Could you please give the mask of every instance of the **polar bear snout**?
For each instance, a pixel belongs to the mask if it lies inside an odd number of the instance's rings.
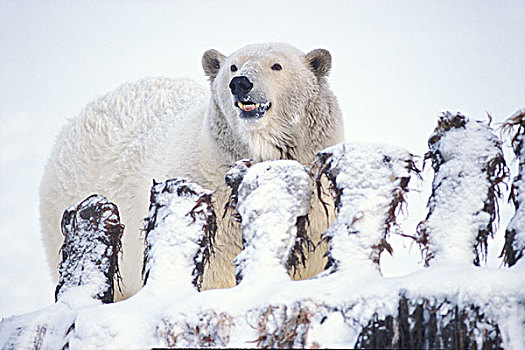
[[[234,106],[240,109],[239,116],[241,119],[248,120],[256,120],[262,118],[271,106],[271,102],[260,96],[252,91],[254,84],[245,76],[237,76],[232,79],[229,85],[229,87],[233,96],[233,100]]]
[[[229,87],[233,95],[236,96],[240,99],[244,98],[251,91],[253,87],[253,83],[245,76],[237,76],[232,79],[229,85]]]

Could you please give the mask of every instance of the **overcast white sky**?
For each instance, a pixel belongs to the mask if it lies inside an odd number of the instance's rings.
[[[474,119],[484,119],[488,111],[498,123],[525,105],[525,2],[521,1],[206,1],[0,1],[0,237],[0,317],[30,311],[48,304],[53,300],[53,286],[49,279],[40,239],[38,221],[38,188],[44,165],[55,137],[67,118],[73,117],[86,103],[123,83],[150,76],[187,76],[206,84],[201,67],[201,55],[206,49],[215,48],[227,55],[248,43],[277,41],[290,42],[305,52],[317,48],[327,48],[333,55],[333,66],[330,81],[344,111],[347,140],[393,143],[421,155],[427,150],[426,142],[435,125],[436,117],[442,111],[460,111]],[[413,193],[409,231],[425,214],[425,194]],[[396,256],[403,261],[402,251]]]

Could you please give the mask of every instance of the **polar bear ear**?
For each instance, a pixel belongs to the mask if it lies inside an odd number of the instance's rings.
[[[217,75],[222,64],[224,62],[225,56],[216,50],[210,49],[203,54],[202,61],[202,65],[205,73],[209,78],[212,82]]]
[[[331,55],[328,50],[322,49],[316,49],[306,54],[305,59],[308,66],[314,73],[318,78],[322,78],[327,76],[331,68]]]

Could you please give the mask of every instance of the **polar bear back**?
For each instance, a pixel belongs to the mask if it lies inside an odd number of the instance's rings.
[[[123,259],[128,261],[120,266],[125,281],[124,290],[135,291],[141,286],[140,268],[143,244],[141,236],[142,220],[147,213],[150,186],[155,175],[153,165],[164,160],[155,156],[158,148],[166,147],[165,138],[176,138],[185,133],[179,127],[196,106],[208,100],[208,89],[188,79],[149,78],[124,85],[87,105],[78,116],[67,123],[59,134],[42,181],[40,197],[41,202],[42,232],[49,262],[52,267],[58,265],[59,251],[63,238],[58,229],[63,211],[94,192],[104,196],[119,206],[122,221],[127,223],[123,238]],[[160,172],[157,176],[170,176]]]

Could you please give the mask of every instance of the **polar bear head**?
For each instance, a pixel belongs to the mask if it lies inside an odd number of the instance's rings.
[[[230,130],[234,138],[248,149],[247,156],[259,160],[286,158],[291,159],[311,158],[325,143],[329,145],[340,142],[333,137],[341,138],[342,123],[337,103],[327,85],[326,77],[331,67],[331,54],[326,50],[318,49],[305,54],[291,45],[282,43],[248,45],[227,57],[216,50],[209,50],[204,53],[202,62],[205,73],[210,78],[213,107]],[[304,149],[304,141],[316,144],[320,143],[318,150]],[[320,132],[327,135],[316,135]]]

